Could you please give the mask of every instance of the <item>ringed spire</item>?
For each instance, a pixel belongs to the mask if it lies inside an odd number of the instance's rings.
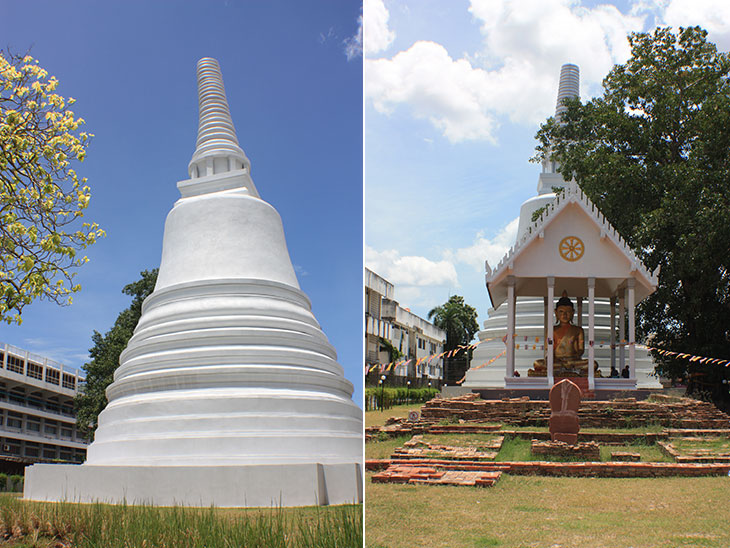
[[[250,173],[250,162],[239,144],[231,116],[220,68],[216,59],[206,57],[199,60],[197,64],[197,74],[199,105],[199,124],[196,148],[188,167],[191,179],[243,169]]]

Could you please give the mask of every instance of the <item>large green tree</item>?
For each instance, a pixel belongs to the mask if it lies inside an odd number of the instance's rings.
[[[124,287],[122,292],[133,297],[131,305],[119,314],[112,328],[104,336],[95,330],[92,336],[94,346],[90,350],[91,361],[82,366],[86,373],[86,380],[83,389],[76,398],[77,424],[87,436],[91,437],[97,426],[98,416],[107,404],[106,389],[112,382],[114,373],[119,365],[119,357],[133,334],[141,315],[141,309],[144,299],[152,293],[157,279],[158,269],[141,271],[141,279]]]
[[[85,179],[78,176],[73,166],[84,159],[91,134],[79,130],[84,121],[69,108],[74,102],[55,93],[59,80],[51,76],[30,56],[19,56],[0,51],[0,321],[21,323],[21,312],[24,307],[38,297],[63,304],[71,303],[71,294],[81,288],[74,281],[74,270],[89,260],[79,253],[104,233],[95,223],[82,222],[83,213],[90,201],[90,191]]]
[[[477,313],[475,308],[465,303],[462,296],[455,295],[450,297],[448,301],[442,305],[436,307],[428,312],[428,318],[433,320],[434,325],[442,329],[446,332],[446,341],[444,347],[447,352],[456,348],[460,345],[468,344],[473,338],[479,328],[477,320]]]
[[[649,336],[649,343],[664,349],[717,358],[730,358],[730,58],[707,40],[705,30],[695,27],[679,29],[659,28],[651,33],[638,33],[630,35],[631,58],[624,64],[615,66],[603,81],[603,95],[582,105],[579,100],[568,101],[568,111],[559,122],[551,118],[539,131],[538,159],[547,155],[558,161],[565,179],[573,177],[622,235],[650,270],[661,267],[658,290],[638,306],[638,335]],[[690,365],[688,361],[668,358],[655,353],[659,372],[671,377],[694,376],[714,391],[715,400],[726,398],[725,367]]]

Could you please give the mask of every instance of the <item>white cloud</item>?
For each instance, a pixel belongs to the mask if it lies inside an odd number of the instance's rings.
[[[345,53],[348,61],[363,55],[363,14],[361,13],[358,18],[358,29],[356,34],[344,41],[345,47]]]
[[[698,25],[708,31],[708,38],[717,44],[719,50],[724,51],[730,50],[730,4],[725,0],[670,0],[667,4],[664,14],[664,23],[677,28]]]
[[[490,82],[485,71],[473,68],[467,59],[453,60],[443,46],[433,42],[419,41],[406,51],[400,52],[391,59],[365,59],[365,96],[371,99],[376,110],[383,113],[390,113],[398,104],[407,103],[416,118],[427,119],[452,142],[474,139],[493,140],[495,122],[489,111]]]
[[[622,14],[616,7],[607,4],[585,9],[577,0],[472,0],[469,10],[484,36],[484,43],[475,47],[475,54],[453,59],[444,46],[433,42],[419,41],[388,59],[365,59],[365,94],[377,111],[388,114],[401,104],[407,104],[414,117],[429,120],[449,141],[482,140],[494,142],[500,116],[513,122],[535,125],[554,112],[560,66],[568,61],[580,65],[583,90],[597,90],[602,79],[615,63],[625,61],[629,54],[627,36],[629,32],[642,30],[646,15]]]
[[[382,0],[365,0],[363,4],[364,22],[364,50],[366,55],[376,54],[387,49],[395,38],[395,34],[388,26],[389,13]]]
[[[458,249],[452,252],[447,256],[452,258],[456,262],[464,263],[469,265],[481,272],[484,272],[484,262],[486,259],[493,268],[503,257],[514,243],[516,239],[519,217],[513,220],[504,227],[492,238],[486,238],[483,232],[478,233],[472,245],[468,247]]]
[[[378,251],[366,245],[365,260],[366,266],[398,287],[399,286],[413,286],[417,287],[432,286],[459,286],[455,266],[448,260],[434,261],[421,256],[401,256],[399,252],[395,250]]]

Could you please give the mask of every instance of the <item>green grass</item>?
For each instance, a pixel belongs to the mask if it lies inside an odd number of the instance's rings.
[[[730,452],[730,439],[726,438],[714,438],[694,439],[672,438],[671,442],[674,447],[681,452],[683,452],[700,449],[709,450],[716,453],[726,453]]]
[[[397,405],[385,410],[369,411],[365,412],[365,427],[376,426],[380,426],[384,425],[387,418],[392,417],[407,417],[410,410],[420,411],[422,404],[405,404],[403,405]]]
[[[390,457],[395,449],[401,446],[412,437],[408,435],[390,438],[384,440],[368,442],[365,447],[365,451],[366,459],[386,459]]]
[[[727,477],[681,478],[559,478],[504,475],[493,488],[470,488],[443,486],[418,486],[370,483],[369,474],[366,486],[366,539],[368,548],[435,548],[496,546],[500,547],[625,548],[686,547],[725,548],[730,545],[730,507],[727,503],[730,481]]]
[[[662,432],[664,428],[661,424],[654,423],[639,427],[604,428],[592,427],[581,427],[579,432],[588,433],[618,433],[633,434],[656,433]],[[543,426],[512,426],[506,424],[502,426],[502,430],[525,431],[548,432],[549,429],[547,425]]]
[[[355,548],[362,545],[362,505],[353,505],[327,508],[315,507],[284,509],[203,509],[176,507],[168,508],[141,506],[114,506],[97,504],[45,503],[26,502],[10,496],[0,496],[0,543],[5,546],[46,548],[69,545],[74,548],[116,548],[147,547],[226,548],[254,546],[278,548]]]
[[[499,436],[499,434],[477,434],[469,433],[467,434],[455,433],[453,434],[424,434],[422,440],[428,443],[435,444],[439,444],[464,447],[469,446],[482,446],[487,443],[492,441],[494,438]]]
[[[673,462],[675,460],[664,454],[656,445],[635,443],[618,446],[600,446],[601,461],[611,461],[611,452],[625,452],[640,453],[640,462]]]

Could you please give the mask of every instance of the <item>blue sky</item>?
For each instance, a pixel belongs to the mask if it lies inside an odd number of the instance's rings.
[[[140,271],[159,266],[164,219],[179,195],[176,182],[187,178],[187,165],[194,151],[198,119],[195,65],[201,56],[219,59],[238,140],[252,163],[252,176],[262,198],[272,204],[282,217],[290,254],[302,288],[312,301],[313,311],[337,351],[347,377],[355,386],[354,402],[362,401],[362,58],[345,56],[346,41],[358,33],[359,1],[262,2],[258,1],[46,1],[4,0],[0,22],[1,45],[21,54],[29,51],[60,82],[58,94],[75,97],[74,112],[87,121],[85,130],[95,134],[86,159],[77,170],[92,186],[92,201],[85,218],[98,222],[108,235],[87,251],[90,261],[76,276],[83,288],[69,308],[38,301],[25,309],[21,327],[0,325],[0,339],[78,368],[87,360],[93,329],[105,333],[131,299],[120,292],[123,286],[138,279]]]
[[[613,2],[562,0],[364,0],[365,148],[365,264],[395,284],[395,299],[421,316],[457,293],[478,310],[480,325],[486,319],[489,301],[484,284],[484,260],[495,266],[514,242],[521,203],[535,195],[540,167],[527,161],[534,155],[534,136],[541,122],[554,114],[560,66],[568,62],[580,65],[582,96],[584,100],[601,93],[601,81],[613,65],[629,58],[628,32],[652,30],[656,25],[703,26],[721,51],[730,50],[730,4],[725,0],[644,0]]]

